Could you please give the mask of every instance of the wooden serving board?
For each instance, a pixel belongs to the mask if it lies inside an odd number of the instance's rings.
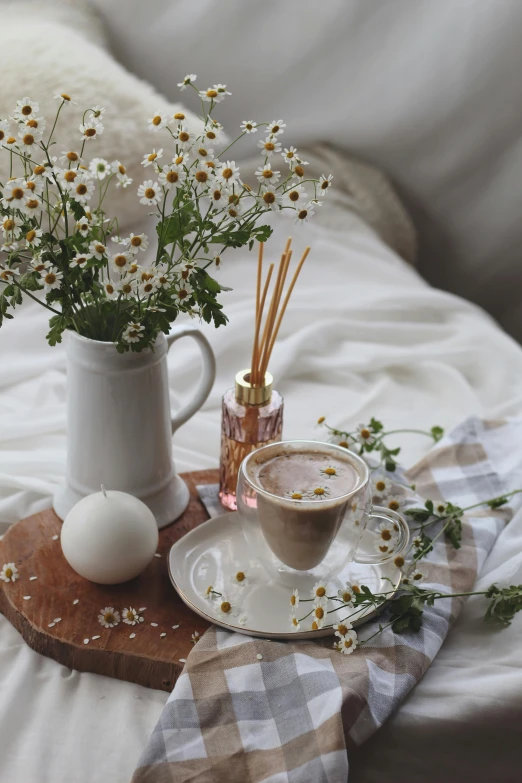
[[[5,562],[15,562],[20,578],[14,583],[0,581],[0,610],[19,632],[30,647],[68,667],[129,681],[152,688],[171,691],[191,648],[191,635],[197,630],[201,635],[210,625],[185,606],[174,590],[168,576],[167,557],[173,543],[209,517],[197,495],[195,485],[218,482],[218,470],[208,470],[183,474],[191,495],[188,508],[179,520],[159,532],[159,554],[139,577],[125,584],[109,586],[95,585],[76,574],[63,557],[59,538],[62,522],[52,510],[47,510],[22,520],[12,526],[0,542],[0,569]],[[133,627],[123,623],[111,629],[102,628],[97,619],[101,609],[108,606],[118,609],[147,607],[142,611],[145,621]]]

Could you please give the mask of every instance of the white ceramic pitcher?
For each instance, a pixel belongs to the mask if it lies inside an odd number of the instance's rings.
[[[172,457],[172,434],[202,406],[211,390],[215,377],[215,359],[209,343],[199,329],[191,325],[181,325],[173,328],[169,336],[159,335],[153,351],[118,353],[113,343],[90,340],[71,331],[66,333],[68,399],[67,404],[67,465],[65,482],[55,493],[53,505],[57,515],[64,519],[70,509],[84,496],[99,491],[101,483],[108,489],[125,491],[141,499],[152,511],[160,528],[177,519],[184,512],[189,500],[189,489],[176,473]],[[193,337],[199,345],[202,356],[202,373],[198,388],[184,407],[172,415],[170,410],[167,369],[167,351],[175,341],[186,336]]]

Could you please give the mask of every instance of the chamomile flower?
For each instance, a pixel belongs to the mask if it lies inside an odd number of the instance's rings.
[[[227,161],[222,163],[216,171],[216,178],[217,182],[227,187],[229,187],[240,182],[239,175],[240,177],[240,172],[234,161]]]
[[[25,238],[26,246],[29,248],[35,248],[39,247],[41,243],[41,239],[43,235],[43,230],[38,228],[36,229],[31,229],[26,233]]]
[[[93,118],[89,118],[85,123],[80,124],[79,129],[80,133],[85,141],[89,141],[94,140],[100,136],[104,132],[104,127],[102,123],[97,121]]]
[[[326,582],[322,581],[318,581],[313,585],[311,592],[311,596],[316,604],[324,604],[327,599],[327,586]]]
[[[77,222],[76,227],[76,231],[85,238],[89,233],[91,229],[90,223],[87,218],[83,218]]]
[[[377,534],[380,540],[387,543],[394,542],[397,537],[397,532],[392,522],[383,522],[378,526]]]
[[[205,598],[210,601],[214,600],[214,592],[213,585],[209,585],[206,590],[204,594]]]
[[[300,623],[296,615],[292,612],[290,615],[290,624],[293,631],[298,631],[300,628]]]
[[[5,582],[15,582],[19,577],[18,570],[14,562],[4,563],[0,572],[0,579]]]
[[[267,188],[263,188],[261,195],[262,205],[265,209],[275,210],[279,210],[282,205],[282,196],[273,189],[269,187],[265,187]]]
[[[276,185],[279,180],[281,176],[280,171],[276,171],[272,169],[271,165],[266,164],[262,167],[260,167],[255,171],[255,175],[259,182],[265,182],[270,183],[270,187]]]
[[[159,181],[162,186],[169,190],[172,188],[180,188],[183,184],[186,178],[186,174],[182,166],[174,164],[165,165],[159,175]]]
[[[12,253],[16,252],[19,248],[19,243],[15,241],[10,241],[5,243],[1,246],[1,250],[5,253]]]
[[[88,261],[91,256],[86,254],[77,253],[73,259],[70,262],[69,266],[72,268],[81,268],[85,267]]]
[[[315,214],[315,211],[311,202],[307,204],[302,206],[297,206],[295,214],[294,223],[299,224],[303,224],[307,222],[309,218]]]
[[[145,154],[141,163],[142,166],[147,167],[156,163],[163,155],[163,147],[158,150],[153,148],[152,152]]]
[[[133,181],[132,177],[131,179],[127,174],[119,174],[115,175],[117,176],[116,188],[122,187],[124,189],[131,185]]]
[[[240,127],[242,132],[248,134],[256,133],[258,128],[257,123],[251,120],[246,120],[242,122]]]
[[[161,130],[166,127],[170,119],[166,113],[158,111],[148,120],[148,129],[154,132]]]
[[[117,160],[113,160],[110,164],[110,168],[112,173],[123,175],[125,175],[127,172],[125,165],[120,162],[122,161]]]
[[[199,94],[202,100],[208,102],[220,103],[224,99],[226,95],[231,95],[231,93],[226,89],[226,85],[220,84],[216,84],[211,87],[205,90],[200,90]]]
[[[128,251],[132,254],[136,254],[140,251],[145,252],[148,247],[148,237],[146,234],[142,233],[138,235],[131,233],[127,238],[122,241],[129,246]]]
[[[302,489],[290,489],[284,493],[286,498],[293,500],[299,501],[305,499],[307,494],[306,490]]]
[[[284,148],[283,152],[281,152],[282,157],[284,161],[288,164],[291,169],[295,166],[298,161],[297,154],[297,149],[291,145],[289,148]]]
[[[357,634],[353,629],[349,629],[345,635],[341,637],[338,643],[337,647],[342,654],[348,655],[354,652],[354,651],[358,645],[358,638]]]
[[[171,121],[171,124],[182,123],[186,120],[186,116],[184,112],[180,111],[177,111],[173,116]]]
[[[24,129],[19,133],[20,143],[19,141],[19,146],[25,154],[27,156],[31,156],[35,151],[39,149],[38,146],[41,136],[42,135],[38,136],[35,132]]]
[[[7,138],[9,137],[11,132],[10,123],[6,120],[0,120],[0,145]]]
[[[219,615],[224,618],[228,618],[232,610],[232,606],[229,600],[222,594],[219,598],[219,603],[217,609]]]
[[[90,114],[95,118],[99,118],[100,117],[105,113],[106,109],[107,108],[99,105],[97,105],[89,109]]]
[[[419,536],[415,536],[412,541],[413,548],[420,549],[423,547],[423,541],[421,537]]]
[[[286,128],[286,125],[281,118],[280,120],[270,122],[267,127],[267,131],[270,135],[275,136],[284,133],[284,128]]]
[[[333,626],[335,632],[335,636],[337,636],[342,639],[343,637],[347,635],[350,630],[352,630],[352,625],[349,621],[345,621],[337,624]]]
[[[122,619],[125,624],[133,626],[137,625],[145,621],[144,619],[134,608],[131,607],[122,609]]]
[[[211,200],[211,207],[214,209],[219,209],[225,207],[228,194],[225,188],[220,185],[216,186],[214,185],[210,190],[208,194]]]
[[[175,138],[179,147],[180,145],[184,151],[189,147],[195,142],[196,138],[195,134],[187,128],[181,126],[177,135]]]
[[[137,343],[142,337],[142,333],[145,327],[137,323],[129,323],[122,335],[122,339],[128,343]]]
[[[122,273],[128,270],[132,260],[132,254],[128,251],[120,251],[112,256],[110,259],[110,262],[115,271]]]
[[[45,270],[51,268],[51,262],[47,259],[42,258],[41,252],[36,253],[30,261],[30,265],[33,271],[37,272],[40,274]]]
[[[407,574],[403,574],[402,582],[407,585],[411,585],[418,584],[424,580],[427,574],[417,568],[416,569]]]
[[[192,633],[191,639],[191,643],[194,645],[199,641],[200,637],[200,636],[199,632],[196,631]]]
[[[260,139],[257,145],[262,151],[262,154],[266,157],[270,157],[274,154],[281,152],[281,145],[274,137],[268,136],[264,140]]]
[[[63,278],[63,274],[60,270],[55,267],[50,267],[47,269],[42,270],[41,275],[40,281],[44,287],[44,291],[47,293],[55,289],[60,288],[61,282]]]
[[[208,168],[204,165],[200,164],[191,172],[196,184],[197,188],[207,188],[210,178],[210,172]]]
[[[29,97],[24,97],[21,99],[16,101],[16,107],[13,114],[14,119],[19,120],[26,120],[31,117],[37,115],[39,111],[39,105],[36,101],[32,101]]]
[[[27,187],[25,180],[21,178],[18,178],[7,181],[3,188],[3,195],[2,204],[6,207],[11,207],[14,209],[21,209],[24,202],[31,194]]]
[[[167,267],[164,265],[159,265],[155,267],[156,271],[156,284],[157,288],[169,288],[172,283],[172,277],[169,273]]]
[[[189,85],[193,83],[197,78],[196,74],[187,74],[182,82],[177,84],[177,85],[182,91],[186,89]]]
[[[137,289],[137,282],[135,278],[127,276],[116,284],[116,288],[118,293],[123,299],[127,299],[135,297]]]
[[[363,424],[359,424],[357,428],[357,437],[358,441],[362,444],[371,445],[375,442],[375,438],[371,430],[367,425]]]
[[[326,613],[323,602],[320,604],[316,604],[312,612],[313,622],[317,625],[313,630],[317,630],[321,628],[326,618]]]
[[[211,141],[217,140],[221,135],[223,131],[223,126],[215,120],[211,118],[208,118],[207,123],[204,130],[204,134],[205,138]]]
[[[351,586],[347,585],[343,588],[339,589],[337,594],[341,601],[350,608],[354,606],[354,592],[351,587]]]
[[[115,627],[119,624],[120,620],[120,613],[112,607],[106,607],[101,610],[98,616],[98,621],[103,627],[107,628],[111,628]]]
[[[387,498],[386,503],[387,506],[390,510],[394,511],[398,511],[401,507],[401,499],[395,496],[392,496]]]
[[[33,175],[31,175],[26,179],[25,183],[27,190],[36,195],[41,195],[44,189],[44,185],[41,178],[37,177]]]
[[[178,303],[182,303],[188,300],[191,296],[193,292],[193,288],[188,282],[184,280],[180,280],[173,295],[173,299]]]
[[[339,474],[339,469],[331,465],[327,465],[326,467],[321,469],[319,473],[328,479],[336,478]]]
[[[307,203],[309,198],[304,188],[301,184],[298,184],[286,191],[283,196],[283,202],[286,206],[295,207],[297,210]]]
[[[28,216],[35,217],[39,215],[43,208],[42,202],[40,198],[37,194],[32,194],[25,202],[22,208],[23,210]]]
[[[233,220],[238,219],[244,211],[243,206],[240,202],[234,202],[230,203],[227,209],[227,215]]]
[[[140,203],[151,206],[152,205],[157,205],[161,199],[163,194],[158,183],[151,180],[146,180],[138,187],[138,196],[140,199]]]
[[[207,147],[201,144],[200,146],[195,147],[192,151],[196,158],[202,161],[206,162],[214,158],[214,152],[213,148]]]
[[[141,297],[147,297],[153,294],[156,289],[155,267],[147,267],[141,269],[137,277],[139,284],[139,292]]]
[[[89,252],[92,257],[100,262],[107,254],[107,249],[105,245],[97,240],[95,240],[90,243],[89,248]]]
[[[393,561],[395,566],[400,569],[404,568],[406,562],[404,557],[401,555],[399,555],[393,559],[395,560]]]
[[[72,198],[79,203],[85,205],[92,197],[95,187],[94,183],[88,175],[82,173],[75,179],[73,184],[69,191]]]
[[[373,482],[373,495],[382,498],[389,494],[393,486],[391,482],[387,477],[380,477],[375,478]]]
[[[290,598],[290,602],[291,606],[295,609],[299,606],[299,593],[298,589],[294,589]]]
[[[20,274],[18,270],[5,268],[0,267],[0,280],[7,282],[11,282],[14,280],[15,276]]]
[[[21,219],[15,216],[4,217],[2,224],[2,229],[4,238],[11,240],[15,239],[19,237],[21,233],[21,227],[22,223]]]
[[[111,167],[108,161],[102,158],[93,158],[89,165],[89,170],[94,177],[101,181],[102,180],[111,173]]]
[[[328,177],[322,175],[320,178],[318,188],[319,192],[324,196],[327,192],[331,185],[332,180],[334,176],[330,174]]]
[[[32,132],[35,132],[41,138],[44,131],[45,131],[47,123],[44,117],[32,117],[24,121],[23,126],[21,123],[21,128],[25,127],[27,129]]]
[[[106,297],[111,300],[117,298],[119,294],[118,290],[114,283],[109,280],[104,282],[103,286]]]
[[[330,493],[330,488],[324,485],[318,485],[309,490],[307,494],[309,499],[320,499],[318,500],[325,499]]]
[[[247,577],[244,571],[240,570],[235,573],[235,574],[233,578],[233,582],[238,585],[243,586],[248,583],[247,582]]]
[[[67,93],[63,92],[65,93],[54,94],[54,99],[64,103],[64,105],[76,104],[76,102],[72,100],[71,96]]]
[[[304,166],[308,165],[308,162],[302,161],[300,158],[293,167],[293,175],[296,179],[301,180],[305,177],[306,172]]]
[[[374,547],[376,551],[383,555],[391,555],[395,548],[395,542],[396,541],[392,540],[388,542],[384,541],[379,537],[374,541]]]

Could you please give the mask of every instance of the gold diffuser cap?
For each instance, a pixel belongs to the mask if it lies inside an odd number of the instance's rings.
[[[235,395],[238,402],[249,405],[255,405],[259,406],[267,404],[271,399],[273,379],[272,375],[268,372],[265,373],[263,386],[252,386],[250,382],[246,379],[250,374],[250,369],[245,369],[238,372],[235,377]]]

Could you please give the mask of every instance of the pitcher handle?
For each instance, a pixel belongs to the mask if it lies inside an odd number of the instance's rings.
[[[392,524],[397,530],[398,535],[396,545],[391,553],[370,555],[369,553],[360,554],[356,552],[354,559],[356,562],[364,564],[375,564],[384,563],[396,558],[404,552],[408,546],[410,534],[409,527],[404,518],[399,514],[390,509],[378,506],[374,506],[369,516],[370,519],[381,519]]]
[[[212,388],[215,379],[216,371],[215,357],[209,342],[200,330],[195,326],[188,324],[173,327],[172,331],[166,338],[169,349],[178,339],[189,336],[195,339],[200,349],[202,356],[202,372],[198,386],[190,401],[174,414],[171,414],[172,433],[196,413],[206,400]]]

